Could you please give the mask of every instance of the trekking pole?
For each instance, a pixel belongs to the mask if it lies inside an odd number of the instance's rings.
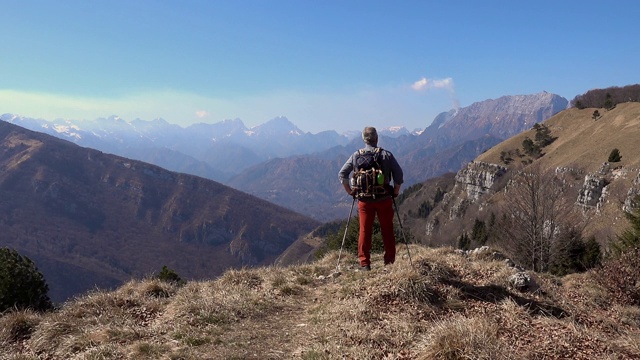
[[[408,255],[411,267],[413,267],[412,261],[409,249],[408,244],[403,228],[402,223],[400,218],[398,208],[395,199],[395,197],[392,197],[398,220],[402,235],[404,240]]]
[[[338,259],[336,269],[336,273],[339,269],[339,266],[341,257],[341,253],[344,245],[352,214],[352,213],[356,199],[355,195],[354,197],[353,195],[353,200],[351,208],[347,222],[344,235],[343,237]]]

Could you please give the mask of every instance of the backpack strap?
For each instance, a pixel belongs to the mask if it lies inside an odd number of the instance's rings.
[[[373,152],[376,154],[380,153],[383,149],[379,147],[375,147]],[[364,154],[366,152],[365,148],[362,148],[358,150],[360,154]]]
[[[373,152],[374,152],[374,156],[373,158],[375,163],[377,164],[378,168],[382,167],[381,166],[381,164],[379,162],[379,158],[382,151],[382,148],[378,147],[376,147]]]
[[[380,153],[381,153],[383,149],[379,147],[375,147],[373,152],[374,154],[374,158],[377,163],[377,161],[378,157]],[[358,150],[358,152],[360,155],[364,155],[367,151],[363,148],[362,148]]]
[[[377,168],[380,168],[379,157],[380,152],[381,154],[382,148],[377,147],[372,151],[367,151],[363,148],[360,149],[356,152],[357,156],[362,156],[367,153],[373,153],[373,161],[377,166]],[[357,162],[357,161],[353,160],[356,162],[355,167],[355,171],[358,171],[359,169]]]

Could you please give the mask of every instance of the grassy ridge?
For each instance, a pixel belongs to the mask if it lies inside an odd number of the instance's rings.
[[[530,274],[536,283],[529,292],[520,292],[510,287],[508,277],[519,271],[490,256],[464,255],[449,248],[433,249],[412,245],[413,268],[405,258],[383,269],[380,255],[374,256],[372,272],[355,271],[355,255],[343,254],[340,275],[333,277],[338,253],[331,253],[316,263],[296,266],[230,270],[215,280],[192,282],[180,286],[153,279],[131,281],[112,292],[94,291],[67,302],[54,312],[39,314],[27,311],[4,314],[0,319],[0,359],[285,359],[524,359],[630,359],[640,357],[640,308],[620,302],[601,282],[597,271],[558,278],[547,275]],[[399,254],[407,254],[404,246],[398,248]]]

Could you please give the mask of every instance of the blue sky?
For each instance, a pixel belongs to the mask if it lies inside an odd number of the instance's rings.
[[[548,91],[570,99],[591,89],[640,83],[640,30],[638,23],[640,1],[433,1],[373,1],[325,0],[321,1],[241,0],[80,0],[0,0],[2,15],[0,23],[0,112],[47,119],[90,119],[118,115],[126,120],[163,118],[169,122],[185,126],[197,122],[213,123],[238,117],[250,127],[284,115],[301,129],[314,133],[325,130],[359,130],[368,125],[383,127],[401,125],[410,129],[427,127],[438,113],[486,99]]]

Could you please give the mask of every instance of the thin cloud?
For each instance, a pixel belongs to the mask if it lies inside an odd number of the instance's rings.
[[[419,80],[415,82],[411,85],[411,88],[416,91],[420,91],[425,90],[432,88],[439,89],[446,89],[452,91],[454,88],[453,79],[449,77],[444,79],[428,79],[424,77]]]
[[[419,91],[425,89],[428,83],[428,81],[427,79],[423,77],[423,78],[413,83],[412,88],[413,89],[417,91]]]
[[[428,79],[424,77],[419,80],[413,83],[410,87],[415,91],[425,91],[429,89],[443,89],[447,91],[449,95],[451,102],[451,106],[455,109],[460,109],[460,103],[457,97],[456,93],[453,79],[450,77],[442,79]]]

